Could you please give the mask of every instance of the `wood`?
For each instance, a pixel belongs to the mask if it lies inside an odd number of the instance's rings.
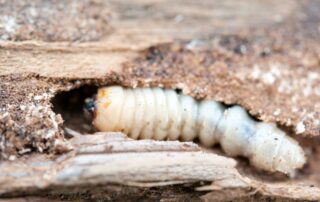
[[[36,102],[52,113],[50,99],[60,91],[65,91],[85,85],[103,85],[110,82],[106,76],[112,73],[122,74],[129,64],[139,70],[160,69],[161,64],[148,61],[146,67],[139,61],[155,47],[160,49],[169,44],[169,52],[176,60],[168,65],[201,63],[206,67],[214,63],[216,67],[215,77],[209,85],[222,85],[220,90],[212,91],[210,96],[229,104],[240,104],[249,110],[257,118],[286,126],[290,134],[302,119],[306,129],[305,133],[314,139],[300,140],[308,154],[309,163],[296,179],[262,173],[254,169],[242,160],[226,157],[215,150],[203,149],[195,143],[171,141],[132,140],[119,133],[108,133],[82,134],[78,132],[66,132],[75,137],[66,141],[72,144],[73,150],[60,154],[34,152],[23,155],[13,161],[1,160],[0,169],[0,197],[7,201],[114,200],[123,201],[153,200],[174,201],[228,201],[232,200],[245,201],[291,201],[320,200],[319,151],[318,147],[320,131],[316,123],[320,108],[318,95],[310,95],[305,97],[298,103],[299,107],[308,111],[293,113],[285,108],[291,99],[286,93],[280,94],[274,93],[274,89],[263,82],[270,82],[269,66],[274,67],[289,73],[278,79],[286,81],[288,86],[297,81],[304,81],[304,85],[317,92],[317,84],[300,79],[319,74],[319,41],[316,22],[320,19],[316,10],[320,4],[311,0],[303,1],[249,0],[243,1],[231,0],[221,1],[203,0],[199,1],[187,0],[154,0],[150,1],[142,0],[78,1],[79,6],[91,8],[92,4],[98,3],[99,10],[95,13],[92,23],[97,26],[98,38],[75,41],[71,39],[60,40],[59,36],[48,39],[51,33],[49,28],[65,18],[66,13],[58,9],[53,9],[54,16],[48,15],[50,25],[44,25],[38,31],[39,35],[21,40],[16,39],[26,33],[27,27],[22,26],[9,33],[13,40],[1,39],[8,17],[25,18],[22,11],[30,2],[26,1],[13,2],[14,6],[0,6],[0,100],[0,117],[6,112],[25,105],[35,106],[33,98],[27,94],[41,95],[50,91],[42,103]],[[33,80],[26,87],[31,91],[11,102],[3,98],[16,96],[16,91],[20,91],[19,78],[28,83],[30,78],[21,76],[28,73],[35,73],[32,78],[43,76],[39,81]],[[201,84],[198,80],[192,81],[183,78],[183,83],[174,84],[188,94],[195,91],[193,87]],[[61,23],[62,30],[69,36],[80,28],[73,21]],[[246,76],[255,73],[254,68],[258,65],[269,67],[261,70],[262,78],[249,80]],[[176,53],[176,45],[181,43],[188,50],[200,49],[205,52],[187,52],[186,55]],[[248,83],[262,91],[263,95],[257,94],[254,88],[237,88],[239,83]],[[138,78],[148,85],[160,78]],[[101,21],[105,9],[111,14],[107,22]],[[14,92],[2,90],[9,85],[17,87]],[[275,112],[278,108],[289,115],[278,116]],[[294,91],[300,95],[306,92],[304,88],[300,87]],[[92,13],[84,9],[75,18]],[[18,80],[11,83],[7,80],[11,75]],[[61,132],[64,125],[60,124],[56,132]],[[45,5],[37,1],[40,11]],[[186,74],[196,73],[186,68]],[[229,81],[225,74],[234,76]],[[107,31],[98,27],[107,26]],[[278,99],[280,104],[273,105]],[[318,77],[311,81],[319,81]]]
[[[111,1],[109,5],[112,9],[113,15],[112,23],[113,29],[112,33],[102,38],[97,42],[74,43],[64,42],[48,42],[36,41],[14,42],[0,42],[1,51],[0,52],[0,74],[34,72],[44,76],[59,77],[84,78],[94,78],[101,77],[111,71],[120,71],[122,63],[129,61],[136,55],[138,51],[157,44],[171,42],[177,40],[189,40],[197,37],[206,36],[219,33],[233,33],[253,27],[258,25],[262,28],[275,22],[279,18],[284,17],[292,12],[297,5],[291,1],[286,1],[281,4],[274,0],[261,3],[251,0],[241,2],[229,0],[224,2],[216,1],[204,1],[198,3],[191,0],[186,1],[182,0],[173,2],[169,1],[129,1],[123,0],[121,1]],[[255,15],[255,19],[250,17]]]
[[[205,185],[193,185],[191,189],[197,190],[204,194],[203,199],[217,198],[214,193],[205,194],[209,191],[218,190],[227,193],[232,190],[234,197],[243,197],[258,193],[266,196],[281,197],[292,199],[301,199],[316,200],[320,199],[320,189],[315,187],[309,187],[302,185],[291,185],[278,183],[274,184],[255,181],[240,175],[236,168],[236,162],[229,158],[223,157],[213,153],[203,152],[195,143],[173,141],[133,140],[120,133],[99,133],[99,134],[75,137],[71,141],[75,148],[73,152],[56,157],[42,154],[36,154],[11,162],[3,162],[0,167],[0,196],[18,196],[23,192],[30,196],[45,192],[54,194],[55,187],[68,190],[72,188],[81,190],[83,186],[93,186],[97,184],[104,184],[105,189],[113,189],[108,185],[119,186],[132,186],[147,189],[154,187],[163,187],[170,190],[170,186],[180,184],[192,184],[202,180]]]

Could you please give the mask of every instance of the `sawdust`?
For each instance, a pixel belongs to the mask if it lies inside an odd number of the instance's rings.
[[[61,133],[59,128],[63,121],[60,115],[55,114],[52,110],[49,100],[53,96],[55,91],[53,88],[49,90],[49,84],[43,81],[38,80],[35,75],[21,76],[23,75],[14,75],[16,76],[2,77],[1,79],[0,92],[1,101],[0,105],[0,128],[1,138],[0,143],[1,157],[7,159],[14,160],[17,156],[35,151],[42,152],[46,151],[63,152],[71,149]]]
[[[0,0],[0,40],[10,40],[19,41],[30,40],[53,41],[93,41],[97,40],[111,32],[112,29],[110,23],[111,14],[106,5],[106,2],[94,0],[76,1],[61,1],[57,0],[49,1],[35,0],[37,1],[17,0]]]
[[[0,154],[0,158],[5,159],[14,160],[19,156],[33,152],[60,153],[70,151],[72,147],[65,137],[63,129],[63,120],[60,114],[53,111],[52,98],[61,91],[68,91],[86,84],[95,85],[105,85],[111,83],[118,82],[122,78],[112,73],[104,79],[95,80],[75,79],[48,78],[40,76],[36,74],[20,74],[0,76]],[[74,104],[69,98],[61,97],[60,102],[68,106]],[[86,97],[81,97],[82,102]],[[84,120],[80,116],[80,121]],[[71,121],[73,124],[78,122]],[[67,122],[70,120],[67,117]]]

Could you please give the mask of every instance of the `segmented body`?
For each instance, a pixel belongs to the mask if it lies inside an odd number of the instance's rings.
[[[112,86],[99,89],[96,100],[94,126],[101,131],[120,131],[135,139],[178,140],[191,141],[198,137],[202,144],[209,146],[219,143],[224,151],[231,156],[243,156],[249,158],[250,162],[257,167],[269,171],[279,171],[285,173],[292,173],[297,168],[302,167],[305,162],[304,152],[295,140],[287,135],[273,124],[258,122],[252,119],[243,108],[236,106],[228,108],[224,107],[221,103],[209,100],[198,101],[189,96],[179,94],[173,90],[157,88],[146,88],[126,89],[119,86]]]

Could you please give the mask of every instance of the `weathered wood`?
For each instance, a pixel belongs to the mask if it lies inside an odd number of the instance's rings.
[[[101,77],[111,71],[121,71],[121,64],[132,59],[138,51],[157,44],[171,42],[177,40],[190,40],[208,36],[215,34],[228,33],[235,33],[240,31],[244,31],[257,26],[262,28],[274,23],[284,18],[292,12],[293,12],[297,5],[294,1],[286,1],[281,4],[274,0],[270,0],[260,3],[253,0],[243,1],[239,2],[230,0],[221,2],[219,1],[202,1],[198,2],[181,0],[179,1],[125,1],[110,1],[108,5],[113,15],[111,22],[113,28],[111,33],[96,42],[73,43],[67,42],[50,42],[36,41],[14,42],[0,41],[0,75],[14,73],[36,72],[42,75],[54,77],[89,78],[94,78]]]
[[[111,187],[115,184],[126,186],[133,186],[145,188],[152,187],[166,187],[170,185],[190,183],[194,183],[198,181],[203,181],[207,183],[212,181],[212,185],[193,187],[194,191],[198,190],[203,193],[214,190],[219,190],[227,193],[229,189],[233,189],[234,194],[234,197],[247,196],[255,193],[259,193],[266,196],[272,196],[283,197],[293,199],[301,199],[316,200],[320,199],[320,189],[316,187],[310,187],[306,185],[275,183],[277,184],[266,183],[247,178],[240,175],[236,169],[236,162],[232,159],[220,156],[219,155],[202,151],[196,144],[187,142],[142,140],[138,141],[127,138],[122,134],[118,133],[101,133],[93,135],[80,136],[72,139],[72,142],[75,147],[75,151],[56,157],[49,157],[43,154],[37,154],[30,156],[11,162],[3,162],[0,167],[0,196],[15,196],[24,191],[30,196],[45,190],[53,190],[57,187],[72,187],[93,186],[97,184],[104,184],[105,188]],[[214,192],[203,196],[204,199],[217,198]],[[95,146],[105,146],[106,150],[97,150]],[[238,189],[238,196],[234,191]],[[248,190],[244,193],[243,194],[243,190]]]
[[[56,16],[51,18],[48,25],[43,24],[33,39],[28,35],[20,41],[7,40],[0,36],[0,76],[14,74],[31,72],[50,78],[61,78],[61,84],[57,85],[50,84],[45,88],[35,79],[29,82],[36,88],[28,88],[23,96],[16,96],[23,86],[18,84],[15,92],[3,90],[6,85],[15,86],[18,81],[0,81],[0,98],[14,97],[16,102],[1,103],[0,117],[4,113],[16,108],[45,105],[48,112],[53,113],[49,106],[49,99],[60,90],[66,90],[90,83],[87,79],[103,79],[112,72],[122,74],[128,64],[132,64],[128,68],[134,67],[137,75],[152,68],[156,70],[153,78],[142,78],[145,83],[162,79],[166,80],[161,73],[173,66],[186,65],[181,71],[174,70],[173,77],[178,73],[195,75],[199,80],[186,76],[174,83],[186,93],[198,92],[190,86],[201,86],[201,82],[209,82],[206,87],[222,85],[220,89],[216,88],[207,96],[231,104],[241,104],[259,119],[278,123],[282,126],[289,126],[288,132],[295,128],[304,129],[308,135],[316,136],[320,134],[316,124],[319,116],[319,97],[317,85],[319,72],[319,41],[317,28],[319,3],[315,1],[283,1],[269,0],[257,1],[253,0],[241,1],[230,0],[224,1],[161,0],[145,1],[112,0],[101,3],[101,10],[108,10],[108,22],[103,22],[105,12],[92,12],[84,9],[82,14],[76,13],[74,19],[88,15],[91,19],[98,37],[88,39],[81,31],[79,41],[72,39],[74,30],[91,30],[86,23],[79,27],[79,22],[67,21],[58,27],[66,34],[56,33],[50,29],[64,19],[65,12],[58,9],[52,11]],[[119,134],[101,134],[91,135],[73,134],[76,136],[70,140],[74,147],[73,151],[58,155],[33,153],[25,155],[13,161],[3,161],[0,165],[0,196],[20,200],[22,196],[28,196],[27,200],[59,200],[63,199],[78,200],[92,199],[115,200],[139,200],[143,199],[156,200],[209,200],[229,200],[238,199],[243,201],[254,200],[320,200],[319,162],[318,138],[302,141],[308,154],[308,164],[297,179],[280,178],[263,173],[261,177],[247,165],[236,165],[235,160],[205,151],[193,143],[170,142],[160,142],[149,140],[134,141]],[[21,18],[35,20],[32,9],[26,18],[24,12],[29,12],[28,1],[12,2],[17,5],[9,8],[4,6],[0,8],[0,33],[10,34],[14,40],[30,31],[28,25],[24,24],[13,30],[12,18],[17,24]],[[165,51],[154,52],[152,47],[163,48],[160,44],[172,45]],[[183,42],[183,54],[178,52],[173,44]],[[42,104],[32,97],[41,96],[50,91]],[[90,5],[94,1],[77,1],[78,6]],[[169,55],[163,64],[156,61],[157,57],[161,58],[165,54]],[[292,103],[296,104],[301,111],[288,110]],[[135,62],[144,57],[145,63]],[[274,85],[278,86],[282,92],[278,92]],[[203,52],[191,51],[200,48]],[[98,29],[105,25],[108,29]],[[214,72],[210,67],[215,64]],[[202,67],[194,71],[197,65]],[[49,82],[41,79],[41,83]],[[62,87],[64,82],[69,85]],[[300,95],[305,95],[300,101]],[[304,126],[299,128],[298,123]]]
[[[116,183],[126,185],[132,185],[145,187],[178,184],[189,182],[202,181],[223,180],[227,179],[241,182],[241,177],[235,168],[236,162],[231,159],[219,156],[215,154],[202,152],[196,144],[179,142],[175,141],[161,142],[150,140],[135,141],[127,138],[122,134],[116,133],[109,135],[109,133],[76,137],[73,139],[75,151],[63,155],[56,158],[50,158],[46,155],[39,154],[23,158],[12,162],[8,161],[1,164],[0,190],[1,194],[12,193],[17,190],[25,189],[50,188],[50,186],[80,185],[106,183]],[[95,146],[103,146],[109,149],[103,150],[97,150]]]
[[[136,141],[128,139],[125,135],[117,133],[108,133],[108,135],[102,135],[105,133],[98,133],[94,136],[90,135],[84,135],[80,137],[72,138],[71,143],[75,146],[77,154],[104,153],[138,152],[142,152],[173,151],[171,152],[178,151],[200,151],[200,148],[196,144],[188,142],[180,143],[182,142],[177,141],[163,142],[165,141],[158,142],[150,140],[144,140]]]

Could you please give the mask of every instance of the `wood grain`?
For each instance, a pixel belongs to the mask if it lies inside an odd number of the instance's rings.
[[[0,167],[0,196],[18,196],[23,193],[29,197],[44,192],[53,193],[57,186],[61,190],[64,186],[66,191],[71,187],[80,191],[82,186],[93,186],[100,183],[107,189],[112,189],[113,185],[122,186],[134,186],[149,189],[153,187],[165,187],[180,184],[191,184],[202,180],[206,185],[191,188],[200,191],[205,199],[217,199],[215,192],[206,194],[209,190],[224,191],[226,195],[230,189],[239,192],[234,197],[250,196],[256,192],[266,196],[273,196],[291,199],[297,199],[320,200],[320,188],[308,186],[302,182],[298,184],[274,183],[265,183],[242,176],[236,169],[236,162],[232,159],[212,153],[205,152],[194,143],[173,141],[133,140],[120,133],[98,133],[98,134],[75,137],[71,140],[76,150],[58,157],[36,154],[11,162],[3,162]],[[108,148],[104,150],[96,149],[102,147]],[[59,190],[60,194],[65,192]]]
[[[79,87],[72,83],[75,79],[81,80],[80,85],[91,83],[86,79],[104,79],[110,72],[123,73],[128,63],[142,71],[167,69],[171,66],[199,64],[205,70],[198,71],[194,66],[180,69],[181,74],[192,74],[201,79],[201,71],[208,71],[209,66],[214,64],[215,71],[208,72],[217,75],[209,85],[222,85],[211,92],[218,100],[231,104],[242,104],[253,115],[266,121],[281,123],[290,132],[302,121],[306,128],[306,132],[316,137],[320,134],[316,124],[319,108],[317,95],[308,95],[308,91],[317,92],[317,78],[308,83],[309,74],[312,78],[319,73],[319,52],[318,14],[319,2],[311,0],[301,1],[252,0],[240,1],[233,0],[219,1],[203,0],[199,1],[187,0],[170,1],[166,0],[132,0],[110,0],[102,2],[103,7],[97,10],[108,11],[108,21],[104,22],[104,11],[94,16],[93,25],[106,26],[102,29],[94,29],[97,33],[88,38],[85,33],[78,34],[82,40],[73,39],[74,30],[90,31],[90,22],[80,27],[73,20],[79,16],[63,22],[58,34],[50,29],[64,19],[65,11],[52,7],[52,11],[57,17],[48,21],[48,25],[42,25],[33,38],[29,36],[30,32],[24,29],[9,30],[10,38],[0,37],[0,99],[11,98],[9,103],[0,103],[3,109],[0,113],[11,112],[20,108],[22,103],[34,95],[41,95],[52,89],[64,90]],[[0,197],[10,201],[108,200],[117,200],[210,201],[222,200],[257,201],[267,201],[320,200],[320,190],[318,138],[301,141],[308,152],[308,164],[298,179],[280,178],[269,176],[266,172],[260,175],[245,163],[238,165],[234,159],[215,154],[198,146],[194,143],[162,142],[147,140],[134,141],[121,134],[112,134],[76,135],[70,141],[74,148],[72,152],[57,155],[46,153],[33,153],[24,155],[13,161],[0,161]],[[0,34],[13,20],[27,19],[20,10],[29,9],[27,0],[21,3],[7,0],[0,3],[16,4],[10,7],[2,6],[0,16]],[[136,61],[151,53],[151,56],[161,57],[161,53],[152,55],[153,47],[162,48],[165,43],[173,46],[164,52],[172,63],[153,63],[153,57],[140,63]],[[292,85],[296,88],[291,97],[285,92],[278,93],[269,83],[275,78],[284,82],[285,90]],[[32,72],[47,78],[40,81],[49,85],[37,84],[36,76],[25,80],[36,87],[32,88],[19,80],[19,75]],[[183,77],[182,89],[189,93],[198,92],[190,86],[200,86],[199,80],[188,80]],[[286,108],[291,98],[297,100],[305,91],[307,95],[297,103],[302,111],[292,112]],[[102,1],[76,1],[79,7],[97,2],[99,6]],[[176,43],[182,43],[184,48],[182,54],[174,48]],[[92,17],[90,9],[84,9],[80,17],[88,16]],[[269,73],[275,67],[284,72],[285,77],[276,75],[278,71]],[[6,78],[13,74],[15,79],[11,84]],[[24,21],[19,26],[28,29],[29,25]],[[30,87],[19,96],[20,88]],[[68,83],[69,87],[62,88],[63,81]],[[147,83],[158,78],[143,79]],[[204,52],[192,52],[200,47]],[[47,106],[50,102],[48,97],[44,102]],[[243,85],[241,97],[239,83]],[[20,116],[14,116],[12,120],[19,120]],[[252,74],[258,78],[246,78]],[[173,77],[178,77],[174,69]],[[257,73],[257,64],[261,67]],[[55,84],[49,82],[52,77]]]

